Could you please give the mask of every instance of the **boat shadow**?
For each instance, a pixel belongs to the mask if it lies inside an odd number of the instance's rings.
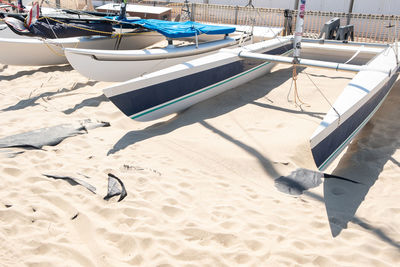
[[[265,97],[269,92],[278,87],[292,77],[292,67],[277,70],[261,78],[249,82],[249,85],[245,85],[234,88],[215,97],[197,104],[166,121],[152,125],[142,130],[131,131],[127,133],[106,153],[110,155],[126,148],[131,145],[151,138],[169,133],[179,128],[196,123],[199,123],[228,141],[236,145],[250,154],[257,158],[264,170],[272,177],[278,177],[280,176],[275,170],[271,161],[255,148],[249,146],[206,122],[207,119],[213,118],[230,112],[245,105],[254,104],[266,109],[273,109],[291,113],[305,113],[294,109],[286,109],[279,107],[258,102],[259,99]],[[306,112],[309,116],[322,118],[323,114],[310,112]],[[301,71],[305,68],[298,68]]]
[[[244,85],[234,88],[210,99],[201,102],[179,113],[171,119],[155,124],[151,125],[143,130],[131,131],[125,134],[113,147],[107,154],[113,154],[131,145],[153,137],[166,134],[184,126],[196,123],[203,122],[208,119],[220,116],[247,104],[254,102],[258,99],[265,96],[272,90],[289,79],[291,78],[292,73],[291,68],[287,68],[278,70],[256,80],[249,82],[254,84],[252,87]],[[267,78],[271,76],[271,80]]]
[[[372,120],[352,143],[340,163],[338,167],[332,173],[336,175],[346,177],[362,183],[359,185],[335,179],[324,179],[324,197],[307,190],[304,194],[326,205],[332,236],[337,236],[349,221],[354,223],[377,236],[382,240],[396,248],[400,249],[400,243],[390,237],[382,230],[357,217],[355,213],[369,189],[375,182],[387,161],[391,161],[398,167],[400,163],[394,160],[392,155],[400,146],[397,133],[400,129],[400,121],[387,138],[390,149],[380,156],[379,165],[372,170],[367,169],[369,162],[360,163],[356,166],[347,164],[352,157],[369,157],[371,150],[375,151],[375,147],[359,149],[364,140],[380,140],[374,135],[377,122],[381,124],[378,129],[386,128],[388,123],[393,123],[392,119],[400,117],[400,110],[393,111],[390,119],[386,117],[388,107],[394,109],[400,102],[400,91],[394,88],[384,104]],[[278,70],[256,80],[249,82],[250,86],[245,85],[237,87],[211,99],[202,102],[182,112],[169,120],[154,124],[142,130],[129,131],[117,141],[106,155],[112,155],[134,144],[151,138],[169,133],[177,129],[191,124],[198,123],[257,158],[264,170],[271,177],[279,177],[272,161],[255,148],[248,145],[220,130],[206,121],[208,119],[222,115],[248,104],[254,104],[267,109],[274,109],[292,113],[304,113],[304,111],[292,110],[258,102],[257,100],[265,96],[272,90],[291,78],[293,69],[289,68]],[[322,118],[323,114],[309,112],[307,116]],[[343,194],[346,190],[350,196],[343,201]],[[387,119],[386,124],[380,122],[381,118]],[[400,81],[395,86],[400,88]],[[398,103],[393,105],[389,100]]]
[[[381,230],[372,226],[361,219],[355,216],[357,210],[365,198],[369,190],[376,182],[386,164],[393,164],[399,167],[399,162],[394,159],[393,155],[400,147],[400,142],[398,133],[400,132],[400,123],[398,119],[400,116],[400,111],[398,107],[400,104],[400,82],[397,82],[389,95],[383,104],[371,120],[363,129],[348,147],[332,174],[350,179],[358,183],[353,183],[342,180],[334,179],[325,179],[323,186],[325,204],[332,235],[334,237],[338,236],[350,221],[374,233],[387,242],[400,249],[400,243],[393,240]]]
[[[290,109],[277,106],[269,104],[257,102],[253,102],[252,104],[268,109],[272,109],[280,111],[287,113],[296,114],[308,115],[308,116],[322,120],[324,116],[327,113],[321,112],[310,112],[306,111],[303,109],[299,110],[295,109]]]
[[[32,75],[38,72],[42,72],[46,73],[58,71],[64,72],[65,71],[71,71],[73,70],[72,66],[68,64],[63,64],[65,65],[60,65],[48,66],[40,67],[33,69],[27,70],[23,70],[19,71],[14,74],[10,75],[0,75],[0,80],[9,81],[23,77]],[[8,65],[3,65],[3,68],[0,70],[3,71],[8,68]]]
[[[103,93],[102,95],[86,99],[81,102],[82,103],[77,104],[72,108],[67,109],[63,111],[62,112],[67,115],[71,114],[76,111],[82,108],[87,107],[98,107],[103,102],[108,102],[110,101]]]
[[[278,177],[279,175],[275,169],[272,162],[268,159],[259,151],[255,148],[249,146],[208,123],[206,120],[212,118],[220,116],[248,104],[254,103],[259,99],[266,96],[268,93],[292,77],[292,67],[280,69],[265,76],[250,82],[251,86],[244,85],[234,88],[215,97],[197,104],[185,110],[168,120],[160,123],[153,124],[142,130],[131,131],[127,133],[108,151],[107,155],[111,155],[136,143],[155,137],[167,134],[179,128],[196,123],[200,124],[211,131],[217,134],[226,140],[236,145],[250,154],[257,158],[264,170],[272,177]],[[272,105],[265,108],[274,108]]]
[[[321,74],[317,74],[306,72],[307,75],[311,77],[318,78],[325,78],[334,79],[332,80],[338,79],[342,80],[344,79],[351,80],[354,78],[352,77],[345,77],[340,75],[338,76],[329,76]]]
[[[28,107],[31,107],[39,105],[38,100],[44,98],[49,98],[59,94],[68,93],[72,92],[86,86],[91,86],[95,85],[98,81],[89,81],[85,83],[77,83],[72,87],[68,89],[69,88],[63,88],[59,90],[52,92],[44,92],[40,94],[33,97],[29,97],[21,100],[17,103],[16,104],[0,110],[2,112],[12,111],[24,109]]]

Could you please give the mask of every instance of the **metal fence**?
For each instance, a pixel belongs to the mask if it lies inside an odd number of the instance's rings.
[[[227,24],[247,25],[277,27],[285,27],[284,9],[266,8],[255,8],[239,6],[216,5],[193,3],[168,3],[168,1],[128,0],[129,3],[157,6],[169,6],[172,10],[171,18],[174,19],[179,15],[181,19],[190,19],[195,21],[204,22]],[[331,19],[337,17],[341,19],[341,25],[354,24],[354,41],[384,43],[395,41],[395,36],[399,37],[399,26],[400,16],[394,15],[390,15],[352,14],[331,12],[306,11],[304,22],[304,36],[317,39],[324,24]],[[55,6],[56,4],[66,8],[72,8],[81,9],[85,7],[90,7],[90,0],[48,0]],[[297,11],[289,11],[292,13],[291,28],[294,29],[296,21]],[[184,11],[186,10],[190,11],[190,13]]]
[[[284,9],[264,8],[256,8],[236,6],[215,5],[191,3],[187,5],[183,3],[172,3],[153,1],[140,1],[140,4],[157,5],[166,5],[172,9],[172,18],[176,18],[179,14],[181,18],[185,16],[183,10],[188,9],[192,20],[203,22],[245,25],[277,27],[284,27],[285,24]],[[304,36],[317,39],[324,24],[331,19],[336,17],[340,18],[341,25],[354,24],[354,35],[355,41],[381,43],[392,42],[395,40],[395,36],[399,37],[400,28],[398,31],[399,26],[400,16],[391,15],[352,14],[332,12],[306,11],[304,22]],[[291,11],[293,19],[290,27],[294,30],[296,21],[297,11]],[[138,1],[131,0],[132,3],[137,3]]]

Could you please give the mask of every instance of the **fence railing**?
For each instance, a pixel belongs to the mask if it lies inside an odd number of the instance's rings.
[[[394,15],[391,16],[387,15],[353,14],[334,12],[306,11],[304,22],[304,36],[317,39],[324,24],[331,19],[336,17],[340,18],[341,25],[354,24],[354,35],[355,41],[383,43],[394,41],[396,34],[399,39],[400,26],[399,28],[400,16]],[[264,8],[254,8],[238,6],[214,5],[206,4],[190,3],[188,6],[191,13],[191,18],[196,21],[204,22],[230,24],[247,25],[277,27],[285,27],[284,9]],[[172,9],[171,17],[174,18],[179,14],[182,18],[182,10],[186,4],[182,3],[172,3],[153,1],[140,1],[140,4],[157,5],[166,5]],[[294,29],[296,21],[297,11],[291,11],[292,15],[292,21],[291,28]],[[139,1],[131,0],[133,4]]]
[[[262,26],[277,27],[285,27],[284,9],[266,8],[255,8],[239,6],[216,5],[193,3],[169,3],[168,1],[128,0],[129,3],[157,6],[167,6],[171,8],[171,18],[174,20],[178,15],[182,18],[192,19],[196,21],[213,23]],[[354,24],[354,41],[367,42],[385,43],[394,41],[396,36],[399,38],[400,26],[399,28],[400,16],[394,15],[390,16],[386,15],[356,14],[352,14],[332,12],[306,11],[304,22],[304,36],[317,39],[324,24],[331,19],[336,17],[340,18],[341,25]],[[89,5],[90,0],[48,0],[65,8],[82,8]],[[295,29],[297,11],[289,11],[292,15],[291,25],[291,29]],[[187,9],[191,12],[188,18],[188,13],[183,11]],[[74,2],[76,7],[72,6]]]

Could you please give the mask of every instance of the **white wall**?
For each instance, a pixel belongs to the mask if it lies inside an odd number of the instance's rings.
[[[400,0],[354,0],[353,13],[375,14],[396,15],[400,15]],[[307,0],[306,6],[306,10],[334,12],[348,12],[350,3],[351,0]],[[292,9],[294,8],[295,0],[253,0],[253,6],[258,7]],[[248,0],[208,0],[208,4],[217,4],[239,6],[245,6],[248,2]],[[207,0],[187,0],[192,3],[205,3]],[[170,2],[184,2],[184,0],[170,0]],[[160,0],[166,2],[167,0]]]
[[[355,0],[353,11],[353,13],[374,14],[396,15],[400,15],[400,0],[374,0],[376,1],[370,0]]]
[[[349,8],[350,0],[329,0],[331,1],[323,0],[308,0],[306,3],[306,10],[318,11],[333,12],[348,12]]]

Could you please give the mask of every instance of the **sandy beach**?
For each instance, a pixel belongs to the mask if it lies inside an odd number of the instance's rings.
[[[90,129],[85,133],[67,138],[57,145],[34,149],[0,149],[0,266],[396,266],[400,261],[400,119],[400,85],[398,81],[380,109],[353,142],[325,172],[352,179],[358,183],[335,179],[325,179],[322,184],[297,196],[285,194],[277,190],[273,180],[298,168],[316,169],[309,150],[309,140],[329,106],[310,80],[333,102],[354,74],[307,68],[300,70],[298,84],[300,97],[306,104],[301,109],[288,99],[292,70],[289,66],[278,66],[268,75],[194,106],[179,114],[151,122],[136,122],[126,117],[102,94],[102,89],[112,84],[86,79],[68,65],[45,67],[23,67],[0,65],[0,138],[29,131],[88,119],[109,122],[112,126]],[[127,196],[120,203],[117,196],[106,201],[108,172],[118,176],[125,185]],[[44,176],[50,172],[78,177],[96,188],[95,194],[84,187]]]

